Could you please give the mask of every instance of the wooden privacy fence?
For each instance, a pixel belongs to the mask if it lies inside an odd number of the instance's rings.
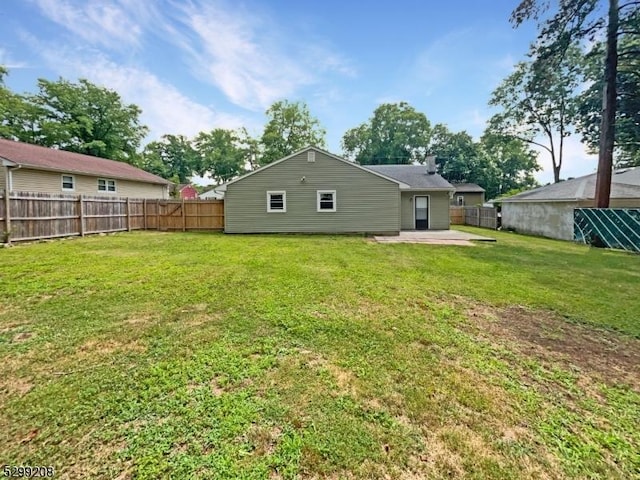
[[[496,208],[492,207],[464,207],[452,206],[450,209],[450,223],[454,225],[467,225],[493,229],[498,229],[498,213]]]
[[[49,194],[26,192],[13,192],[8,197],[0,193],[0,220],[3,226],[2,242],[23,241],[101,233],[147,229],[166,231],[171,230],[189,231],[194,230],[222,230],[224,226],[224,200],[196,200],[190,201],[178,200],[141,199],[114,197],[92,197],[80,195]]]

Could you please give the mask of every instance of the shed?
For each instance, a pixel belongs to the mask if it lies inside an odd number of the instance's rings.
[[[594,206],[596,174],[592,174],[537,188],[500,200],[502,204],[502,227],[508,229],[512,229],[518,232],[565,240],[572,240],[574,234],[573,225],[575,208],[589,208]],[[612,177],[610,204],[611,208],[640,208],[640,167],[626,169],[619,169],[614,171]]]

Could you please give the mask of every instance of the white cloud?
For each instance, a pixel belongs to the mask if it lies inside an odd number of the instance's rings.
[[[138,46],[144,30],[132,14],[132,10],[141,14],[145,9],[128,0],[122,0],[122,2],[109,2],[102,0],[89,0],[82,2],[76,2],[68,0],[33,0],[40,10],[42,14],[52,21],[62,26],[85,41],[93,45],[99,45],[120,50]]]
[[[345,76],[354,76],[356,72],[346,59],[339,54],[319,45],[307,45],[299,38],[286,38],[286,30],[265,15],[239,7],[231,8],[218,2],[192,2],[185,5],[177,5],[178,17],[186,29],[177,29],[171,22],[163,22],[170,39],[187,54],[193,72],[201,79],[218,87],[234,103],[247,109],[263,110],[277,100],[293,95],[299,88],[317,83],[320,74],[333,72]]]
[[[25,62],[17,61],[13,60],[11,54],[4,48],[0,47],[0,65],[4,66],[10,71],[14,69],[28,68],[30,66]]]
[[[66,78],[85,78],[94,83],[117,91],[126,103],[134,103],[142,109],[141,122],[150,127],[150,141],[164,134],[183,134],[191,137],[201,131],[216,128],[238,128],[249,123],[244,118],[216,111],[187,97],[174,86],[161,80],[152,73],[138,67],[121,65],[117,64],[95,50],[66,48],[49,44],[45,45],[27,34],[23,34],[23,38],[28,41],[52,70]]]

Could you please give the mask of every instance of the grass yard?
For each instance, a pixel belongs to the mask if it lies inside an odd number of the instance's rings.
[[[497,232],[498,243],[465,247],[374,243],[359,237],[305,236],[232,236],[205,234],[139,232],[19,246],[0,250],[0,463],[11,465],[52,465],[58,478],[138,479],[453,478],[475,479],[640,478],[640,256]]]

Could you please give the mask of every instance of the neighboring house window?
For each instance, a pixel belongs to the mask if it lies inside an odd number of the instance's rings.
[[[318,190],[317,193],[317,212],[336,212],[336,191],[334,190],[331,191],[327,190]]]
[[[267,212],[274,213],[282,213],[286,212],[286,191],[267,191]]]
[[[75,180],[74,176],[70,175],[62,175],[62,190],[68,191],[72,191],[75,190]]]
[[[98,181],[98,191],[101,192],[116,192],[116,181],[112,179],[107,179],[99,178]]]
[[[460,206],[464,206],[464,196],[457,196],[457,205]]]

